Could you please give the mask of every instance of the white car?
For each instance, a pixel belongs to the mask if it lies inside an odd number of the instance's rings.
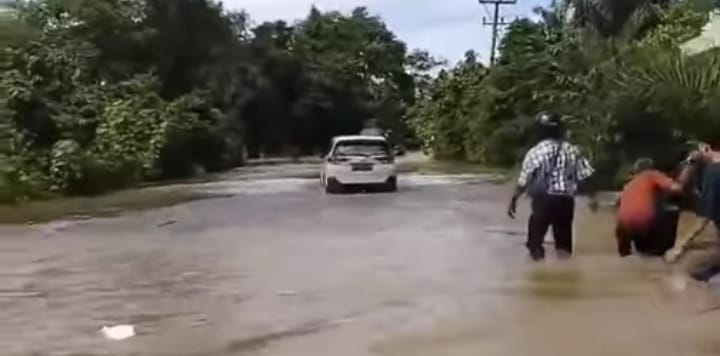
[[[386,139],[381,136],[368,136],[358,135],[356,136],[338,136],[332,139],[329,151],[324,157],[324,161],[321,168],[321,182],[326,192],[332,194],[344,192],[349,187],[379,188],[385,191],[397,191],[397,171],[393,154]]]

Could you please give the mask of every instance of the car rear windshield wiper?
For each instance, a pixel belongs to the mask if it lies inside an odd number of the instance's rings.
[[[339,153],[338,156],[351,157],[353,156],[358,157],[369,157],[369,155],[362,153]]]

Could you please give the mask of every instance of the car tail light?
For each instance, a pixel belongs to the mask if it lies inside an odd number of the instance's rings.
[[[394,163],[394,158],[392,157],[381,157],[377,159],[378,161],[379,162],[383,164],[390,164]]]
[[[337,157],[329,157],[328,160],[329,163],[334,164],[341,164],[347,162],[348,162],[348,160],[347,158]]]

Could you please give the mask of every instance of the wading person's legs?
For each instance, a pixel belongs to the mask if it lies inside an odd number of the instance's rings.
[[[637,253],[646,256],[650,256],[654,254],[654,252],[656,243],[655,239],[659,237],[653,233],[654,229],[650,229],[650,230],[640,233],[635,234],[633,237],[633,242],[635,249]]]
[[[707,282],[715,276],[720,274],[720,254],[717,247],[715,247],[715,251],[704,261],[699,265],[694,268],[690,273],[693,279],[702,282]]]
[[[555,196],[551,197],[550,208],[552,220],[553,234],[556,249],[561,255],[563,254],[568,255],[560,257],[569,257],[573,251],[573,227],[574,213],[575,203],[573,197]]]
[[[657,234],[661,230],[659,222],[662,220],[661,217],[654,217],[646,226],[629,228],[627,232],[637,254],[648,256],[653,255],[657,245],[658,239],[662,238]]]
[[[715,276],[720,274],[720,231],[718,228],[718,224],[716,221],[714,225],[716,237],[719,240],[716,240],[711,254],[699,265],[694,268],[691,272],[692,278],[698,281],[707,282]]]
[[[543,245],[545,236],[552,221],[552,216],[553,212],[550,208],[550,202],[549,197],[537,197],[533,199],[531,204],[532,212],[528,222],[528,237],[526,245],[531,257],[535,260],[541,260],[545,257],[545,253]]]
[[[633,240],[632,234],[619,223],[616,225],[615,234],[617,243],[617,247],[618,253],[620,257],[624,257],[628,256],[632,254],[632,246],[631,244]]]
[[[677,236],[677,230],[679,218],[679,210],[667,210],[661,212],[658,216],[658,220],[654,222],[652,230],[649,237],[651,240],[650,253],[654,256],[664,256],[666,252],[674,246]]]

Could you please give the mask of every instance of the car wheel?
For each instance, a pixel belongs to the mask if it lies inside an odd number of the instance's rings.
[[[326,194],[340,194],[344,192],[345,191],[345,187],[335,179],[326,179],[325,190]]]
[[[396,192],[398,189],[396,180],[393,180],[385,184],[385,191],[388,192]]]

